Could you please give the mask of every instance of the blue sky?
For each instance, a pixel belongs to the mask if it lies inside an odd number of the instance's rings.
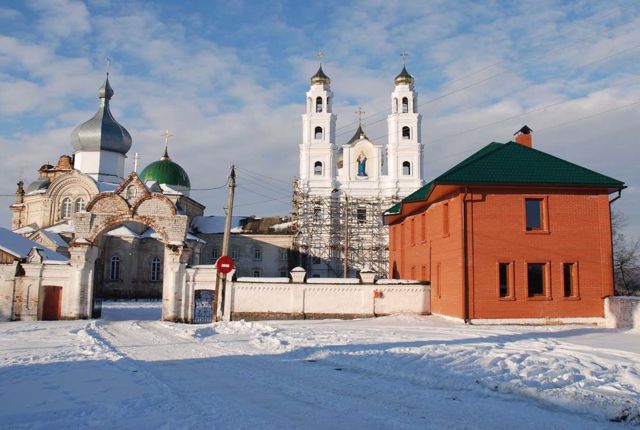
[[[239,165],[238,214],[287,214],[290,210],[291,179],[297,174],[301,118],[309,79],[317,67],[316,50],[324,50],[324,70],[331,76],[338,119],[337,144],[346,142],[355,131],[354,112],[360,104],[366,112],[365,131],[375,142],[386,142],[385,117],[389,110],[393,78],[402,68],[401,51],[409,52],[407,67],[416,79],[425,143],[425,177],[426,181],[491,141],[506,141],[525,123],[534,129],[534,147],[625,181],[629,187],[615,206],[628,215],[630,233],[640,235],[640,179],[636,131],[640,113],[640,3],[627,1],[579,1],[483,2],[467,1],[261,2],[257,1],[181,2],[33,0],[0,3],[0,148],[3,154],[0,175],[0,194],[14,194],[17,179],[34,180],[39,166],[71,151],[69,136],[74,127],[91,117],[97,108],[97,90],[105,76],[105,57],[111,57],[112,112],[133,136],[133,152],[140,152],[143,166],[161,156],[163,130],[168,127],[174,135],[169,154],[187,170],[195,189],[223,184],[229,164]],[[225,190],[193,192],[193,197],[208,205],[207,213],[221,214]],[[9,225],[9,210],[0,211],[0,225]],[[11,203],[11,197],[1,197],[4,207]],[[130,156],[126,170],[133,170]]]

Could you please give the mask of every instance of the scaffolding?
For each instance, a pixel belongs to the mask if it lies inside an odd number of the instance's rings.
[[[354,197],[341,192],[332,193],[328,196],[311,195],[301,189],[299,181],[295,180],[294,184],[293,201],[293,220],[296,233],[294,240],[294,247],[300,255],[299,265],[307,270],[310,277],[342,277],[344,273],[346,250],[347,270],[348,276],[352,277],[358,271],[366,268],[375,271],[379,277],[387,277],[389,260],[388,229],[383,222],[382,213],[398,201],[394,199],[382,197]]]

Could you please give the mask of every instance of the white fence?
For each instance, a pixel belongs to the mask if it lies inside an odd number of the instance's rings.
[[[619,296],[615,297],[607,297],[605,300],[605,316],[607,328],[630,328],[640,330],[640,297],[632,297]]]
[[[236,320],[287,319],[358,318],[401,313],[423,315],[430,313],[430,287],[418,281],[379,280],[374,283],[372,277],[362,276],[363,281],[358,279],[324,278],[312,278],[304,282],[304,273],[292,273],[294,279],[302,282],[294,282],[288,278],[240,278],[226,284],[224,318]],[[187,296],[192,298],[188,306],[193,308],[194,291],[200,289],[213,290],[215,281],[215,268],[210,266],[187,269]]]

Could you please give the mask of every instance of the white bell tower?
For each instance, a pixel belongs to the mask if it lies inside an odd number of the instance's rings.
[[[417,93],[414,89],[414,78],[406,71],[406,64],[394,80],[395,88],[391,95],[391,113],[388,117],[388,174],[390,186],[396,189],[398,197],[404,197],[423,185],[423,145],[421,141],[421,116],[417,110]],[[405,61],[408,54],[403,52],[402,56]]]
[[[303,190],[316,195],[329,195],[333,189],[336,170],[335,159],[335,132],[336,116],[332,111],[333,94],[330,89],[330,78],[323,72],[321,64],[315,75],[311,77],[311,85],[309,90],[306,94],[306,112],[302,116],[302,142],[300,146],[300,185]]]

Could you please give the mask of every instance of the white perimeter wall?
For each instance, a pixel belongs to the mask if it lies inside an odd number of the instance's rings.
[[[285,318],[289,316],[295,318],[349,317],[368,316],[402,313],[423,315],[430,313],[430,286],[417,282],[398,285],[343,283],[341,279],[324,278],[322,284],[314,279],[314,283],[267,282],[257,279],[244,278],[232,283],[227,295],[227,303],[232,315],[240,317],[272,317]],[[374,297],[375,291],[379,291],[380,297]]]
[[[349,279],[311,278],[309,283],[294,283],[288,278],[240,278],[226,284],[224,318],[228,319],[233,315],[239,318],[298,318],[311,317],[316,318],[369,316],[401,313],[422,315],[430,313],[430,287],[417,281],[407,281],[400,283],[381,280],[374,284],[353,283],[359,281],[355,279]],[[187,270],[188,305],[192,316],[194,292],[199,289],[214,290],[216,274],[215,266],[196,266]],[[383,294],[378,298],[373,298],[376,290]]]
[[[610,328],[632,328],[640,331],[640,297],[628,297],[620,296],[618,297],[609,297],[605,298],[605,314],[606,326]]]

